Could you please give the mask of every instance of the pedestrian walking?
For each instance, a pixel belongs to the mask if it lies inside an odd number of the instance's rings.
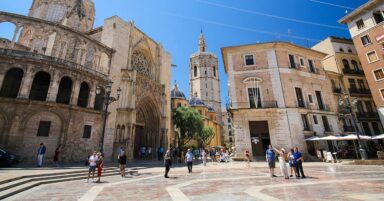
[[[119,159],[119,163],[120,173],[122,177],[125,177],[125,170],[127,161],[127,157],[124,151],[121,154],[120,158]]]
[[[289,179],[289,177],[287,167],[285,161],[286,156],[285,149],[283,148],[280,149],[282,150],[274,149],[279,155],[278,157],[279,163],[279,164],[281,172],[285,179]]]
[[[293,177],[293,172],[294,172],[296,177],[297,177],[296,166],[296,162],[294,160],[294,149],[291,149],[287,156],[288,158],[290,170],[290,177]]]
[[[294,155],[293,153],[294,159],[294,160],[297,164],[296,165],[297,178],[300,178],[300,172],[302,178],[306,178],[305,174],[304,176],[303,166],[302,168],[302,163],[304,160],[303,156],[302,155],[300,151],[299,153],[298,147],[295,147],[294,150]]]
[[[246,165],[246,167],[250,167],[250,153],[248,149],[246,149],[245,153],[244,153]]]
[[[40,143],[40,145],[37,152],[37,167],[42,167],[43,159],[44,155],[46,151],[46,147],[45,147],[44,143]]]
[[[104,162],[103,154],[99,152],[97,154],[98,159],[97,162],[97,174],[98,180],[95,182],[99,183],[101,179],[102,173]]]
[[[158,159],[159,161],[163,159],[164,149],[161,145],[158,149]]]
[[[164,176],[165,178],[169,178],[168,174],[170,170],[170,166],[172,165],[171,153],[170,149],[168,149],[165,154],[164,159],[165,170],[165,174]]]
[[[185,161],[187,164],[189,174],[190,173],[192,173],[193,159],[193,155],[191,149],[188,149],[186,154],[185,157]]]
[[[97,160],[98,160],[97,156],[97,152],[95,150],[92,155],[89,158],[89,171],[87,179],[87,183],[89,182],[90,176],[92,172],[92,180],[94,183],[94,178],[97,164]]]
[[[275,162],[275,153],[272,147],[272,145],[269,145],[269,147],[266,152],[266,159],[268,163],[270,174],[271,177],[278,177],[274,174]]]
[[[58,166],[59,166],[59,158],[60,152],[61,152],[63,148],[62,144],[58,144],[60,145],[55,149],[54,157],[53,160],[55,165]]]
[[[202,152],[202,157],[203,165],[206,166],[207,157],[207,153],[206,150],[203,149]]]
[[[118,151],[118,160],[121,155],[123,151],[124,153],[124,149],[123,146],[121,146]]]

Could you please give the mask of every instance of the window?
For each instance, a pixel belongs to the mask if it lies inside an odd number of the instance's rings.
[[[181,107],[181,103],[177,103],[177,108]]]
[[[289,54],[289,56],[290,68],[296,68],[296,65],[294,55]]]
[[[324,110],[326,109],[324,103],[323,104],[323,100],[322,96],[321,91],[315,91],[316,96],[318,104],[318,106],[320,110]]]
[[[305,65],[304,60],[303,58],[300,58],[300,65],[303,66]]]
[[[381,134],[379,126],[377,122],[372,122],[371,124],[374,131],[374,134],[379,135],[377,134]]]
[[[50,128],[51,126],[51,122],[49,121],[40,121],[38,129],[37,136],[48,137],[49,135]]]
[[[250,106],[250,108],[260,108],[262,107],[261,103],[261,99],[260,90],[259,88],[248,88],[248,94]],[[257,101],[257,105],[256,103]]]
[[[349,83],[351,89],[356,89],[357,87],[354,79],[348,79]]]
[[[372,113],[374,112],[371,102],[372,101],[364,101],[367,111],[367,112]]]
[[[305,106],[302,92],[301,88],[295,87],[296,96],[298,104],[298,107],[304,108]]]
[[[245,64],[248,65],[254,65],[255,64],[253,55],[245,55]]]
[[[309,103],[313,103],[313,99],[311,94],[308,94],[308,99]]]
[[[207,75],[207,71],[205,69],[205,75]]]
[[[361,39],[362,43],[364,46],[370,44],[371,42],[371,41],[368,35],[364,35],[366,36],[362,36]]]
[[[313,118],[314,124],[318,124],[318,120],[316,115],[313,115]]]
[[[83,136],[83,138],[90,138],[91,136],[92,126],[88,125],[84,125]]]
[[[216,69],[217,68],[213,67],[213,76],[216,77]]]
[[[197,66],[194,66],[194,77],[197,77]]]
[[[341,52],[344,52],[344,49],[343,48],[339,48],[340,53]]]
[[[365,86],[364,80],[360,79],[357,80],[357,81],[359,88],[365,90],[366,88],[366,84]]]
[[[350,66],[348,60],[344,59],[342,61],[344,68],[344,69],[349,70],[350,70]]]
[[[303,125],[304,131],[310,131],[309,123],[308,122],[307,118],[305,114],[301,114]]]
[[[384,99],[384,89],[380,89],[380,94],[381,92],[382,99]]]
[[[373,51],[368,53],[367,52],[367,56],[369,63],[370,63],[374,62],[378,60],[378,57],[375,51]]]
[[[374,20],[376,23],[377,24],[382,23],[380,22],[384,21],[384,19],[381,11],[375,11],[374,13],[373,11],[373,16]]]
[[[360,19],[356,21],[357,28],[360,29],[365,27],[365,25],[362,19]]]
[[[350,49],[347,50],[349,51],[347,52],[352,53],[352,50]]]
[[[314,64],[312,60],[308,60],[309,68],[310,72],[312,73],[316,73],[316,70]]]
[[[354,60],[352,60],[351,63],[353,67],[356,71],[359,71],[359,67],[357,62]]]
[[[326,116],[322,116],[322,118],[324,129],[326,132],[330,132],[331,130],[328,120]]]
[[[369,126],[368,122],[361,122],[363,129],[366,135],[372,135],[371,130],[369,127]]]
[[[376,81],[384,79],[384,74],[383,69],[376,69],[378,70],[374,70],[374,74]]]
[[[199,114],[202,115],[202,111],[200,110],[198,110]]]

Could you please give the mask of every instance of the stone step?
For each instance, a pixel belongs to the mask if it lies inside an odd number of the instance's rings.
[[[79,180],[86,180],[87,178],[87,172],[86,172],[80,176],[75,175],[73,176],[68,175],[67,177],[57,178],[50,178],[52,179],[43,178],[40,180],[36,180],[27,182],[20,185],[14,186],[13,187],[3,191],[0,191],[0,200],[4,199],[35,187],[41,185],[53,183],[65,182]],[[109,172],[105,173],[103,173],[102,177],[106,177],[119,175],[121,174],[117,171],[110,170]],[[137,172],[138,171],[128,171],[132,173]]]
[[[0,185],[0,192],[29,182],[46,180],[63,178],[79,176],[87,175],[88,171],[89,170],[83,170],[81,171],[65,172],[65,174],[61,173],[48,174],[44,174],[25,176],[24,178],[20,178],[8,180],[8,182],[1,184]],[[116,168],[106,168],[105,171],[103,169],[103,173],[117,172],[120,171]]]

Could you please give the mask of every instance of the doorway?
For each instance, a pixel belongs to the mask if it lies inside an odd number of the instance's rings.
[[[254,157],[261,157],[265,155],[265,151],[267,150],[270,143],[270,137],[269,132],[268,121],[250,121],[249,123],[250,135],[252,142],[252,153]],[[256,139],[257,143],[254,143]]]

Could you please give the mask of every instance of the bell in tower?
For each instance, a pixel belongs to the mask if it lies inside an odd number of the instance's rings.
[[[29,14],[29,16],[61,24],[82,32],[86,32],[92,29],[94,21],[95,13],[94,4],[93,0],[34,0],[31,8]]]

